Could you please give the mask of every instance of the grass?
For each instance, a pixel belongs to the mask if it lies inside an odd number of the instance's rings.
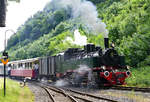
[[[134,91],[130,92],[126,92],[126,93],[115,91],[117,92],[113,92],[109,91],[111,92],[104,92],[106,91],[102,92],[103,94],[115,97],[121,98],[125,98],[124,101],[124,102],[128,101],[125,99],[130,99],[135,101],[136,102],[150,102],[150,99],[139,94],[140,95],[135,94],[135,92]]]
[[[3,78],[0,78],[0,102],[34,102],[34,98],[33,94],[27,86],[23,87],[20,87],[20,86],[19,82],[13,81],[9,79],[6,79],[6,95],[4,98],[3,87]]]
[[[136,68],[132,68],[131,71],[132,74],[131,77],[126,80],[128,86],[132,86],[143,87],[150,87],[150,66],[144,66],[146,67]]]

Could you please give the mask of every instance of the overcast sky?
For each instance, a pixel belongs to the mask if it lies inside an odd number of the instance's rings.
[[[21,0],[21,2],[20,3],[12,2],[12,1],[10,2],[9,0],[7,8],[6,23],[6,27],[0,27],[0,51],[4,50],[4,46],[5,32],[6,30],[11,29],[16,32],[18,27],[23,24],[24,24],[25,21],[34,14],[38,11],[41,11],[47,3],[51,1],[52,0]],[[6,32],[7,38],[6,36],[7,40],[13,33],[12,31],[7,31],[7,34]]]

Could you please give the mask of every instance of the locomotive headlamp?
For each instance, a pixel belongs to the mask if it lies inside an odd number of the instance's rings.
[[[107,71],[105,71],[104,74],[107,78],[108,77],[110,73]]]
[[[130,71],[127,71],[126,74],[128,76],[131,74]]]
[[[130,66],[127,66],[128,71],[130,68]]]
[[[105,70],[107,68],[104,66],[102,66],[102,69]]]

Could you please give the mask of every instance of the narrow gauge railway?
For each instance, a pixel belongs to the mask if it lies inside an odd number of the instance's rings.
[[[56,102],[54,98],[47,88],[41,86],[39,86],[45,90],[49,97],[52,101],[52,102]]]
[[[43,88],[47,91],[50,95],[49,94],[50,98],[54,101],[53,102],[61,102],[62,100],[66,102],[69,102],[70,102],[71,99],[71,102],[72,102],[119,102],[111,99],[110,99],[97,96],[92,95],[87,93],[82,92],[69,89],[66,88],[64,89],[53,86],[42,84],[39,85],[40,84],[36,84]],[[62,97],[69,98],[68,101],[66,99],[66,101],[63,99],[61,99],[63,98],[55,95],[58,94],[59,93],[62,95],[64,96]],[[54,93],[55,93],[57,94],[54,95]],[[57,99],[58,97],[59,99]],[[60,99],[60,101],[58,100]]]
[[[97,96],[83,92],[71,89],[65,88],[63,89],[66,90],[68,93],[69,91],[69,95],[70,94],[74,97],[79,98],[83,98],[84,97],[86,99],[90,99],[90,101],[88,102],[99,102],[103,101],[101,102],[118,102],[118,101],[106,98],[98,96]],[[100,100],[101,100],[101,101],[100,101]]]
[[[52,101],[53,102],[61,102],[63,100],[65,102],[78,102],[75,98],[70,95],[65,93],[63,90],[59,90],[55,88],[48,86],[36,84],[37,85],[44,89],[47,93],[49,96],[49,97]]]
[[[113,86],[111,87],[107,87],[110,89],[120,90],[131,91],[135,91],[144,92],[148,92],[149,93],[150,92],[150,88],[145,88],[133,87],[129,87],[117,86]]]

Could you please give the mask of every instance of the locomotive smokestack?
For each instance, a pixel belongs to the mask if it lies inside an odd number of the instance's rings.
[[[104,38],[104,41],[105,49],[109,48],[109,38]]]
[[[6,15],[6,0],[0,0],[0,27],[5,27],[5,23]]]

